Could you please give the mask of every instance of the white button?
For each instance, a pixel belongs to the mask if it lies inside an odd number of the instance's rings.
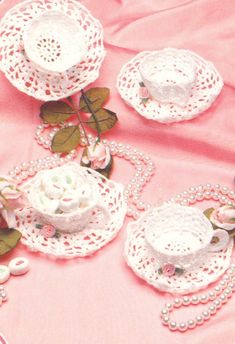
[[[10,261],[9,265],[10,273],[15,276],[22,275],[29,271],[29,267],[30,268],[28,259],[27,259],[23,257],[18,257]]]
[[[10,271],[9,267],[4,265],[0,265],[0,284],[5,282],[9,279],[10,275]]]

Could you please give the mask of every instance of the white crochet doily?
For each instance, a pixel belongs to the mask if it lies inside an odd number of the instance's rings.
[[[147,103],[143,103],[139,95],[140,82],[142,81],[139,70],[139,67],[142,61],[148,56],[154,54],[154,51],[145,51],[138,54],[121,68],[117,81],[117,87],[120,94],[123,99],[141,115],[146,118],[158,121],[164,123],[176,122],[184,120],[190,120],[209,108],[219,94],[223,86],[223,82],[221,77],[212,63],[204,59],[198,55],[190,51],[184,50],[180,50],[186,57],[188,56],[193,59],[196,67],[196,80],[192,89],[192,93],[186,106],[182,107],[172,103],[162,104],[150,98]],[[179,50],[172,48],[166,48],[167,55],[172,54],[172,59],[174,59],[174,54]]]
[[[105,55],[103,44],[103,29],[101,25],[79,1],[69,0],[43,0],[37,1],[31,0],[29,1],[21,2],[7,12],[0,22],[0,68],[12,84],[21,91],[40,100],[55,100],[67,97],[77,92],[98,78],[101,65]],[[87,51],[80,63],[66,71],[66,73],[49,73],[37,70],[34,65],[27,57],[25,53],[22,41],[22,37],[24,33],[30,25],[31,21],[48,11],[60,11],[78,23],[84,31],[87,44]]]
[[[149,284],[162,291],[180,294],[185,294],[194,292],[206,287],[211,283],[216,281],[226,270],[229,267],[233,248],[233,240],[230,240],[229,245],[225,249],[218,252],[212,252],[208,253],[206,261],[199,266],[183,273],[182,275],[176,275],[169,277],[159,274],[158,270],[160,266],[155,254],[146,240],[145,234],[145,230],[156,214],[153,208],[147,211],[135,222],[130,223],[127,228],[127,238],[125,243],[124,254],[128,266],[134,271],[136,275],[143,279]]]
[[[36,224],[43,224],[40,218],[32,208],[25,208],[17,211],[17,227],[22,234],[22,243],[26,245],[31,251],[40,252],[60,258],[71,258],[89,256],[104,246],[114,238],[122,227],[124,220],[127,206],[124,200],[123,186],[122,185],[107,179],[93,170],[84,168],[84,172],[90,180],[97,183],[100,191],[100,196],[103,198],[103,202],[109,210],[111,214],[111,219],[108,224],[103,225],[103,217],[99,211],[95,212],[85,229],[78,232],[69,234],[61,232],[59,238],[54,237],[50,238],[46,238],[41,234],[40,229],[36,228]],[[31,186],[28,181],[25,186]]]

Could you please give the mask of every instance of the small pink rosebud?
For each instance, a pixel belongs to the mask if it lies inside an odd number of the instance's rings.
[[[228,231],[231,230],[235,229],[235,207],[233,206],[229,206],[225,205],[218,208],[213,211],[210,217],[210,221],[215,225],[220,228],[222,228]]]
[[[141,86],[139,89],[139,96],[141,99],[145,99],[149,98],[149,92],[147,88],[145,86]]]
[[[172,264],[166,264],[162,267],[162,271],[163,275],[169,277],[174,275],[175,273],[175,266]]]
[[[56,231],[55,227],[49,224],[45,225],[43,225],[41,229],[41,231],[42,235],[46,238],[50,238],[54,236],[55,236],[56,232]]]
[[[109,147],[105,146],[102,142],[97,142],[93,144],[92,144],[87,147],[87,156],[83,157],[82,161],[86,164],[91,163],[91,168],[95,170],[100,169],[104,169],[107,167],[111,160],[111,155]]]

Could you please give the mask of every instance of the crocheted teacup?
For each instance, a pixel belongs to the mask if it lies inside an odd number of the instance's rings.
[[[31,181],[31,187],[29,191],[29,200],[31,205],[38,214],[44,223],[50,224],[60,231],[69,232],[75,232],[86,228],[87,223],[91,221],[92,217],[96,216],[97,221],[97,213],[98,211],[99,221],[102,221],[104,225],[110,220],[110,213],[100,198],[97,185],[86,178],[82,172],[83,168],[76,163],[70,163],[50,170],[40,171]]]
[[[141,77],[151,96],[160,103],[172,103],[183,107],[186,105],[192,92],[192,88],[196,78],[196,65],[190,55],[186,56],[181,50],[164,49],[153,53],[145,58],[140,65],[139,69]]]
[[[85,54],[87,49],[87,45],[84,38],[84,31],[75,20],[63,13],[58,11],[47,11],[42,14],[31,21],[23,36],[23,45],[27,56],[36,66],[40,70],[53,73],[62,73],[78,63],[80,63]]]
[[[188,269],[196,266],[205,260],[207,255],[211,251],[218,251],[225,247],[228,243],[226,239],[222,248],[221,241],[217,243],[214,239],[221,236],[222,231],[219,229],[214,231],[211,223],[206,217],[201,210],[191,207],[183,206],[175,204],[168,204],[157,208],[155,208],[155,215],[148,226],[145,230],[145,236],[146,240],[154,252],[161,267],[168,266],[172,266],[183,269]]]

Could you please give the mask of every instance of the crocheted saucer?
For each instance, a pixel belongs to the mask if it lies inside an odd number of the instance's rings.
[[[223,82],[221,77],[212,63],[205,60],[197,54],[187,50],[171,48],[154,51],[145,51],[138,54],[121,68],[117,81],[117,88],[122,98],[141,115],[146,118],[155,120],[159,122],[166,123],[175,122],[192,119],[210,107],[220,92],[223,86]],[[144,95],[141,88],[145,87]]]
[[[162,266],[155,251],[153,249],[146,238],[146,232],[152,225],[156,216],[156,209],[152,208],[147,211],[135,222],[128,224],[127,233],[127,238],[125,243],[124,254],[127,264],[134,272],[138,276],[154,287],[161,291],[166,291],[171,293],[186,294],[197,291],[208,286],[211,283],[216,281],[226,270],[229,267],[233,248],[233,240],[230,240],[227,247],[217,252],[208,252],[203,262],[198,263],[182,272],[171,275],[163,274],[161,270]],[[200,196],[200,202],[202,199],[200,194]]]
[[[69,258],[82,257],[90,255],[97,251],[111,241],[117,235],[123,224],[127,208],[126,202],[124,200],[123,185],[107,179],[93,170],[86,168],[82,168],[83,177],[87,179],[87,182],[95,183],[99,189],[99,193],[105,206],[111,215],[110,221],[104,223],[103,216],[101,217],[100,211],[94,211],[85,228],[81,230],[80,228],[72,233],[68,233],[61,231],[58,235],[48,238],[43,235],[40,227],[44,224],[41,215],[31,207],[27,207],[16,211],[17,228],[21,231],[22,235],[21,241],[32,251],[39,252],[59,258]],[[21,186],[28,193],[31,188],[31,179]]]
[[[12,84],[21,91],[38,99],[46,101],[51,100],[56,100],[70,96],[85,87],[98,78],[101,65],[105,55],[103,44],[103,29],[99,21],[93,17],[87,9],[77,1],[71,0],[53,0],[43,1],[29,0],[20,3],[8,11],[2,19],[0,23],[0,68]],[[75,47],[70,46],[75,37],[73,33],[73,40],[68,40],[69,33],[73,28],[72,23],[76,23],[78,29],[80,27],[80,35],[85,37],[80,39],[79,48],[79,56],[74,56]],[[60,34],[64,32],[63,38],[57,34],[55,29],[58,25],[61,26]],[[33,37],[25,44],[26,38],[32,28]],[[46,25],[50,25],[52,29],[47,32],[44,31]],[[51,21],[47,22],[47,14],[55,18]],[[45,54],[45,49],[49,49],[50,56]],[[55,14],[62,13],[63,17],[56,15],[52,16],[53,11]],[[44,18],[43,21],[36,22],[39,18]],[[55,71],[62,71],[66,70],[65,72],[55,73]],[[45,71],[50,68],[51,72]],[[60,63],[57,61],[61,57]],[[84,41],[86,50],[83,45]]]

